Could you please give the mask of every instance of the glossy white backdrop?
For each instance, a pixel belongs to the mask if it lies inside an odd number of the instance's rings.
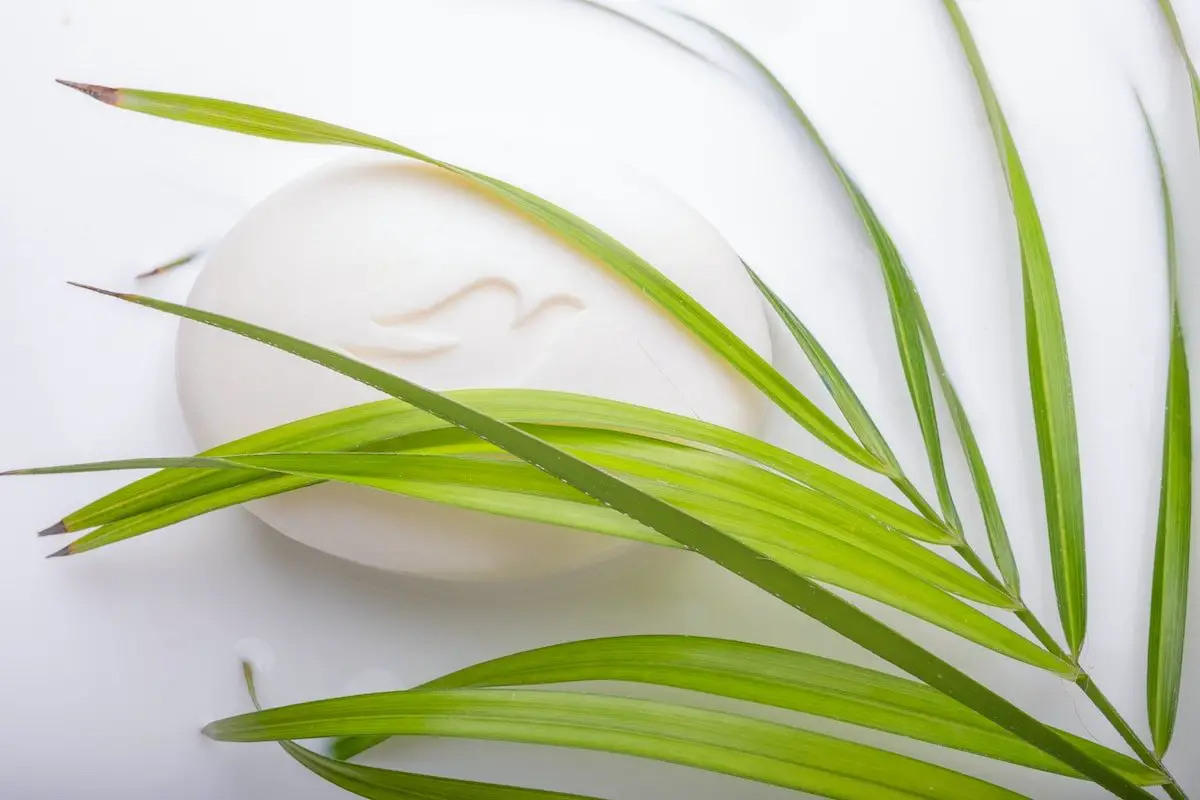
[[[134,273],[220,234],[253,202],[296,173],[336,155],[318,148],[260,142],[107,110],[51,84],[53,76],[223,96],[323,117],[416,144],[444,135],[535,132],[630,163],[694,204],[808,321],[849,375],[912,474],[923,477],[920,443],[902,385],[876,265],[852,213],[814,148],[735,82],[616,20],[564,0],[439,0],[163,3],[12,0],[0,26],[0,86],[5,102],[0,169],[0,452],[4,466],[183,452],[189,447],[173,391],[173,321],[64,288],[67,278],[127,289]],[[123,480],[104,475],[0,481],[0,796],[19,798],[341,797],[269,745],[214,745],[197,733],[204,721],[247,709],[235,663],[241,654],[257,660],[268,704],[406,685],[481,658],[574,637],[637,632],[683,632],[735,636],[870,662],[850,645],[698,559],[662,553],[567,580],[489,589],[415,583],[328,558],[276,535],[236,509],[92,554],[47,562],[35,531]],[[1143,669],[1166,348],[1163,243],[1154,167],[1131,89],[1141,91],[1164,138],[1183,220],[1200,212],[1200,163],[1183,74],[1152,0],[969,0],[963,3],[1012,124],[1042,210],[1063,296],[1079,413],[1088,529],[1091,627],[1083,659],[1120,708],[1144,731]],[[683,4],[745,40],[788,83],[875,204],[914,271],[997,484],[1032,604],[1047,623],[1054,621],[1023,353],[1017,251],[1011,216],[975,89],[936,0],[714,0]],[[416,741],[379,752],[384,763],[620,798],[784,798],[785,791],[612,756],[486,744]],[[888,618],[1048,721],[1119,743],[1085,701],[1055,680],[882,611]],[[1098,798],[1094,787],[815,720],[811,724],[961,767],[1039,797]],[[1194,588],[1188,678],[1170,764],[1187,787],[1200,792],[1200,680],[1200,592]],[[192,278],[185,269],[144,288],[179,299]],[[779,440],[824,460],[819,446],[776,419]],[[1200,263],[1200,241],[1184,221],[1183,272]],[[1188,324],[1200,315],[1200,281],[1185,277]],[[1185,27],[1200,44],[1200,6],[1178,2]],[[815,398],[820,385],[794,356],[782,361]],[[964,511],[972,506],[964,471],[954,462]]]

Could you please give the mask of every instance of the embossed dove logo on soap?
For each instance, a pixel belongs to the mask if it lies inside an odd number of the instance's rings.
[[[337,342],[347,354],[381,368],[401,374],[411,374],[415,368],[442,369],[457,375],[474,374],[482,385],[522,385],[550,355],[564,332],[577,322],[576,316],[588,307],[575,293],[561,292],[534,294],[507,277],[488,276],[474,279],[430,302],[408,310],[379,312],[370,316],[370,330],[354,339]]]
[[[473,387],[519,387],[553,389],[645,402],[646,396],[662,397],[663,405],[686,413],[689,409],[681,393],[637,339],[619,321],[592,306],[578,293],[526,275],[522,281],[498,273],[466,277],[458,270],[444,270],[441,279],[432,279],[401,295],[374,297],[366,305],[372,309],[362,320],[364,303],[361,297],[329,302],[316,316],[319,338],[360,360],[434,388],[463,387],[465,375]]]

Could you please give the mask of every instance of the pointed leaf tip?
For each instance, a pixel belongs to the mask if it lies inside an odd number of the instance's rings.
[[[76,90],[106,104],[117,106],[119,97],[119,90],[115,88],[77,82],[60,79],[55,80],[59,84]]]
[[[43,537],[63,534],[69,532],[64,521],[59,521],[41,531],[36,535],[39,537]]]
[[[121,293],[96,287],[89,285],[73,281],[67,281],[68,285],[77,288],[120,299],[126,299],[128,295]]]
[[[57,558],[71,555],[73,554],[72,545],[67,545],[59,550],[49,554],[45,558]]]

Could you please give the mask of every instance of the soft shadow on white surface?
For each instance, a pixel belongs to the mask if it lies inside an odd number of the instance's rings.
[[[845,200],[814,149],[733,81],[607,17],[558,0],[210,3],[189,8],[125,0],[106,4],[22,2],[0,30],[0,90],[27,116],[0,132],[0,359],[6,374],[0,429],[4,466],[187,451],[173,393],[171,320],[63,289],[66,278],[126,289],[132,275],[219,233],[278,183],[336,154],[317,148],[261,142],[106,110],[51,84],[53,76],[184,91],[263,103],[364,128],[418,146],[441,135],[536,132],[580,149],[595,147],[658,179],[700,210],[805,318],[844,368],[921,486],[929,483],[893,347],[878,270]],[[0,794],[29,798],[341,796],[267,746],[216,745],[199,737],[203,722],[246,709],[235,662],[240,653],[263,659],[262,693],[269,704],[410,683],[480,658],[573,637],[648,631],[729,635],[862,660],[850,645],[700,561],[668,552],[535,586],[463,590],[410,582],[321,556],[230,510],[90,555],[47,562],[33,532],[123,480],[107,475],[0,482],[5,535],[1,541],[0,706],[5,709]],[[1144,731],[1143,668],[1166,348],[1161,230],[1152,162],[1128,85],[1141,90],[1167,147],[1182,218],[1195,217],[1200,166],[1181,68],[1150,0],[976,0],[964,3],[1028,166],[1058,270],[1078,399],[1088,520],[1091,626],[1084,658],[1125,714]],[[688,3],[744,40],[789,84],[875,204],[915,273],[987,458],[1017,547],[1029,600],[1048,624],[1055,620],[1024,368],[1017,254],[1010,213],[974,87],[934,0]],[[464,743],[418,743],[380,758],[433,771],[548,786],[618,798],[785,798],[782,791],[612,756]],[[1117,743],[1103,721],[1056,681],[880,612],[1046,720]],[[1041,798],[1099,798],[1096,788],[858,730],[849,734],[965,768]],[[1200,791],[1200,767],[1188,757],[1200,741],[1200,685],[1187,683],[1170,764],[1185,784]],[[177,299],[189,283],[185,272],[145,286]],[[804,454],[829,460],[816,443],[790,429],[782,438]],[[1182,224],[1184,274],[1200,254],[1200,240]],[[1193,613],[1189,678],[1200,661],[1200,613]],[[824,402],[817,380],[790,359],[800,385]],[[1188,321],[1194,328],[1198,283],[1185,279]],[[973,504],[961,464],[955,464],[963,511]],[[1200,17],[1178,3],[1187,30],[1200,33]]]

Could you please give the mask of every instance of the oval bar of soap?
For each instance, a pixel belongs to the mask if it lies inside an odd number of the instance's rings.
[[[431,388],[534,387],[597,395],[694,416],[746,432],[757,432],[764,408],[758,392],[631,285],[507,206],[447,172],[406,160],[371,158],[337,162],[283,188],[248,213],[217,247],[193,288],[190,304],[286,332],[341,351]],[[594,563],[632,545],[622,540],[455,509],[358,487],[325,484],[251,503],[248,510],[286,535],[328,553],[384,569],[449,579],[494,580],[549,573]],[[552,200],[610,233],[681,285],[758,351],[769,356],[769,336],[760,298],[729,246],[696,212],[659,187],[607,164],[567,169],[506,152],[467,162]],[[178,340],[178,385],[185,416],[198,448],[203,449],[299,418],[380,398],[376,391],[292,356],[207,327],[184,322]]]

